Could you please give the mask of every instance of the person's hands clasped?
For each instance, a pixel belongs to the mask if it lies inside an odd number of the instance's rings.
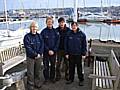
[[[65,55],[66,59],[69,59],[69,55]]]
[[[53,56],[51,55],[54,55],[54,51],[50,50],[49,49],[49,53],[48,51],[49,55]]]
[[[39,59],[41,56],[39,53],[36,58],[35,56],[35,59]]]

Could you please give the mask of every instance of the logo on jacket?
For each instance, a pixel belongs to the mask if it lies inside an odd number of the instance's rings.
[[[73,37],[69,37],[69,39],[73,39]]]
[[[45,38],[48,38],[48,36],[45,36]]]

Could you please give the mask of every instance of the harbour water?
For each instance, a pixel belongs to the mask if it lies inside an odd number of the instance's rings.
[[[79,28],[86,34],[88,41],[91,37],[91,39],[99,39],[103,41],[112,40],[117,41],[115,42],[120,42],[120,24],[115,24],[117,25],[109,24],[111,25],[104,23],[99,23],[95,22],[97,23],[91,23],[79,24]],[[46,27],[45,18],[34,18],[36,19],[32,19],[38,22],[39,24],[39,29],[40,31],[44,28]],[[9,27],[11,30],[16,30],[21,26],[17,24],[12,25],[14,24],[10,24]],[[0,24],[0,30],[1,30],[5,29],[6,25],[4,24]],[[23,28],[28,28],[30,23],[24,23],[26,24],[22,25]],[[55,19],[54,24],[55,29],[58,25],[57,20],[58,19]],[[70,23],[67,23],[67,26],[70,27]]]
[[[111,25],[104,23],[99,23],[95,22],[97,23],[90,23],[80,24],[79,22],[79,28],[86,34],[88,41],[91,37],[91,39],[99,39],[103,41],[112,40],[117,41],[115,42],[120,42],[120,24],[115,24],[117,25],[109,24]],[[46,23],[45,22],[45,18],[42,18],[38,19],[34,19],[39,23],[40,29],[41,30],[45,27]],[[57,27],[58,26],[57,19],[54,21],[54,27]],[[67,26],[70,27],[70,23],[67,23]]]
[[[91,39],[98,39],[106,41],[107,40],[113,40],[117,42],[120,42],[120,27],[119,23],[118,25],[110,25],[103,23],[88,23],[84,24],[79,24],[79,28],[86,34],[88,41],[91,37]],[[74,83],[70,85],[66,85],[65,83],[67,82],[64,80],[64,76],[62,72],[62,79],[58,82],[57,82],[54,84],[49,83],[47,86],[42,84],[44,80],[42,70],[44,69],[40,68],[42,69],[40,75],[41,77],[40,82],[41,80],[40,84],[41,82],[41,88],[35,89],[36,90],[68,90],[66,89],[73,90],[91,90],[92,86],[91,88],[91,79],[88,78],[89,74],[93,73],[92,72],[92,65],[89,67],[87,67],[87,61],[84,61],[84,72],[85,70],[84,75],[85,79],[84,86],[81,86],[83,87],[78,86],[78,79],[76,78],[75,79]],[[17,71],[21,71],[21,69],[26,69],[26,63],[22,63],[22,64],[19,65],[21,66],[17,66],[8,71],[7,73],[11,74],[13,72]],[[38,19],[33,19],[39,23],[39,29],[40,31],[44,28],[46,27],[45,18],[38,18],[40,19],[36,18]],[[15,87],[14,83],[12,86],[12,87],[5,89],[8,90],[16,90]],[[54,22],[54,27],[56,28],[58,26],[57,19]],[[24,80],[26,88],[27,88],[26,79],[27,77],[25,76]],[[25,28],[28,28],[30,23],[28,24],[22,25],[25,26]],[[71,28],[69,23],[67,23],[67,26]],[[0,27],[1,28],[5,28],[5,25],[1,26],[3,27]],[[77,73],[76,72],[75,77],[76,77],[77,77]],[[15,28],[19,27],[14,25]]]

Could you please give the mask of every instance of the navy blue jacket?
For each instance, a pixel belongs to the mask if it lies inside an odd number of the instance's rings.
[[[46,28],[42,30],[41,34],[44,41],[44,51],[47,52],[50,50],[54,50],[52,51],[57,52],[59,44],[59,35],[55,30],[54,28],[50,29],[47,27]]]
[[[35,58],[38,54],[42,54],[44,49],[44,43],[42,38],[40,34],[36,33],[38,34],[32,34],[31,32],[27,34],[26,34],[23,41],[24,42],[25,50],[26,48],[26,53],[27,57],[35,59]]]
[[[87,50],[86,36],[83,32],[78,29],[79,30],[75,33],[71,30],[72,31],[68,32],[67,36],[65,38],[65,50],[66,54],[79,55],[85,55]]]
[[[65,36],[68,34],[66,33],[70,31],[70,28],[66,27],[66,26],[65,24],[64,30],[60,30],[62,29],[59,27],[56,28],[56,31],[59,32],[60,38],[59,46],[59,50],[65,50],[64,45]]]

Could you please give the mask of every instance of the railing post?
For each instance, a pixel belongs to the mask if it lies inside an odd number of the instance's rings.
[[[120,65],[117,59],[113,49],[111,51],[111,58],[109,59],[114,59],[114,60],[117,64],[117,68],[118,66],[119,68],[116,73],[117,73],[117,77],[115,82],[114,85],[114,90],[119,90],[116,88],[118,88],[120,81]],[[116,67],[116,66],[114,67],[115,69]],[[112,62],[111,61],[111,63],[112,63]]]
[[[91,57],[91,50],[92,44],[92,40],[91,38],[89,42],[88,53],[88,67],[90,67]]]
[[[22,46],[20,42],[19,43],[19,54],[20,54],[24,53],[22,51]]]

